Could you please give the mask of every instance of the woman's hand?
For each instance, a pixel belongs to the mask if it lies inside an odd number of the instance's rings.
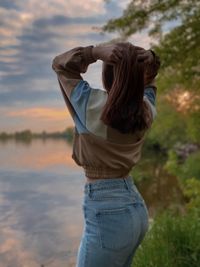
[[[143,48],[138,46],[133,46],[136,50],[136,54],[138,62],[139,61],[143,61],[144,63],[145,68],[144,79],[144,84],[146,85],[150,84],[154,84],[157,73],[160,66],[160,61],[159,59],[152,50],[147,50]],[[97,60],[99,59],[103,61],[108,64],[113,65],[120,61],[122,59],[123,55],[123,50],[124,48],[119,45],[115,44],[110,44],[106,45],[102,45],[98,46],[92,48],[92,54],[94,59]]]
[[[110,64],[114,64],[118,61],[123,57],[123,48],[116,44],[108,44],[110,45],[105,45],[93,47],[92,52],[94,59],[99,59],[105,62]],[[151,50],[145,50],[144,48],[137,46],[133,46],[136,48],[137,56],[137,57],[139,61],[143,61],[148,64],[149,64],[154,60],[154,56]]]
[[[158,70],[160,66],[160,60],[158,56],[151,50],[146,50],[140,47],[136,47],[137,53],[137,57],[138,61],[144,61],[145,66],[144,79],[144,84],[147,85],[155,85],[155,78],[158,72]]]
[[[145,49],[141,47],[135,46],[135,48],[137,53],[137,57],[138,61],[144,61],[144,63],[149,64],[153,63],[154,59],[154,55],[152,51],[150,50],[145,50]]]
[[[115,44],[111,44],[109,45],[99,46],[93,47],[92,52],[94,59],[97,60],[99,59],[109,64],[113,65],[120,61],[123,56],[123,49]]]

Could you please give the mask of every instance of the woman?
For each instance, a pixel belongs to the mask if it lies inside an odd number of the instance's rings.
[[[81,47],[77,47],[54,58],[52,67],[57,74],[59,84],[66,103],[74,121],[75,127],[72,157],[78,165],[84,168],[86,179],[83,207],[85,223],[84,231],[79,249],[77,261],[77,267],[130,267],[135,251],[143,239],[148,229],[148,212],[144,200],[135,185],[129,173],[139,160],[146,131],[150,128],[155,116],[155,98],[156,88],[153,82],[161,63],[153,51],[134,46],[130,43],[117,43],[108,45]],[[89,65],[99,60],[103,60],[102,79],[105,90],[95,89],[82,79],[80,73],[85,73]]]

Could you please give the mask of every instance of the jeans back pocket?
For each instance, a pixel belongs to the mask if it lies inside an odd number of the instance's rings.
[[[98,224],[100,241],[102,248],[104,248],[114,250],[120,250],[127,247],[133,243],[134,241],[134,229],[133,220],[131,212],[128,207],[123,207],[121,208],[105,209],[99,210],[96,214]]]

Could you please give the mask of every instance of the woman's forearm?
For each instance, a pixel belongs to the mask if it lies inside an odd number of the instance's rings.
[[[115,44],[109,44],[107,45],[102,45],[96,46],[92,48],[92,53],[93,57],[97,60],[99,59],[109,64],[114,64],[118,62],[122,58],[123,54],[122,52],[123,50],[121,47]]]
[[[88,65],[92,63],[96,62],[96,60],[93,56],[92,51],[93,46],[89,46],[85,47],[77,47],[70,50],[64,53],[59,55],[54,58],[52,64],[52,68],[57,72],[62,72],[66,74],[67,76],[68,72],[71,75],[78,75],[80,78],[80,73],[82,73],[86,72]]]
[[[56,72],[61,90],[63,94],[66,101],[67,102],[73,90],[80,81],[83,80],[81,74],[82,73],[86,72],[88,65],[96,61],[97,60],[93,58],[92,51],[92,46],[89,46],[85,47],[77,47],[55,57],[52,62],[52,67],[55,72]]]

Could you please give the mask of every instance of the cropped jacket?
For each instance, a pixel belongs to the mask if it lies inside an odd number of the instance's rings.
[[[122,133],[117,130],[106,125],[100,119],[101,113],[106,102],[108,94],[106,90],[97,88],[92,88],[89,83],[82,78],[81,74],[87,70],[88,65],[97,61],[93,58],[91,45],[86,47],[77,47],[55,57],[52,62],[52,69],[56,72],[59,85],[66,104],[74,122],[74,131],[72,157],[76,163],[83,168],[87,177],[97,179],[104,178],[117,178],[127,176],[132,168],[140,160],[142,146],[144,142],[145,135],[145,131],[126,134]],[[155,101],[155,90],[150,86],[145,86],[143,101],[146,101],[152,122],[156,114]],[[77,51],[81,52],[77,56]]]

